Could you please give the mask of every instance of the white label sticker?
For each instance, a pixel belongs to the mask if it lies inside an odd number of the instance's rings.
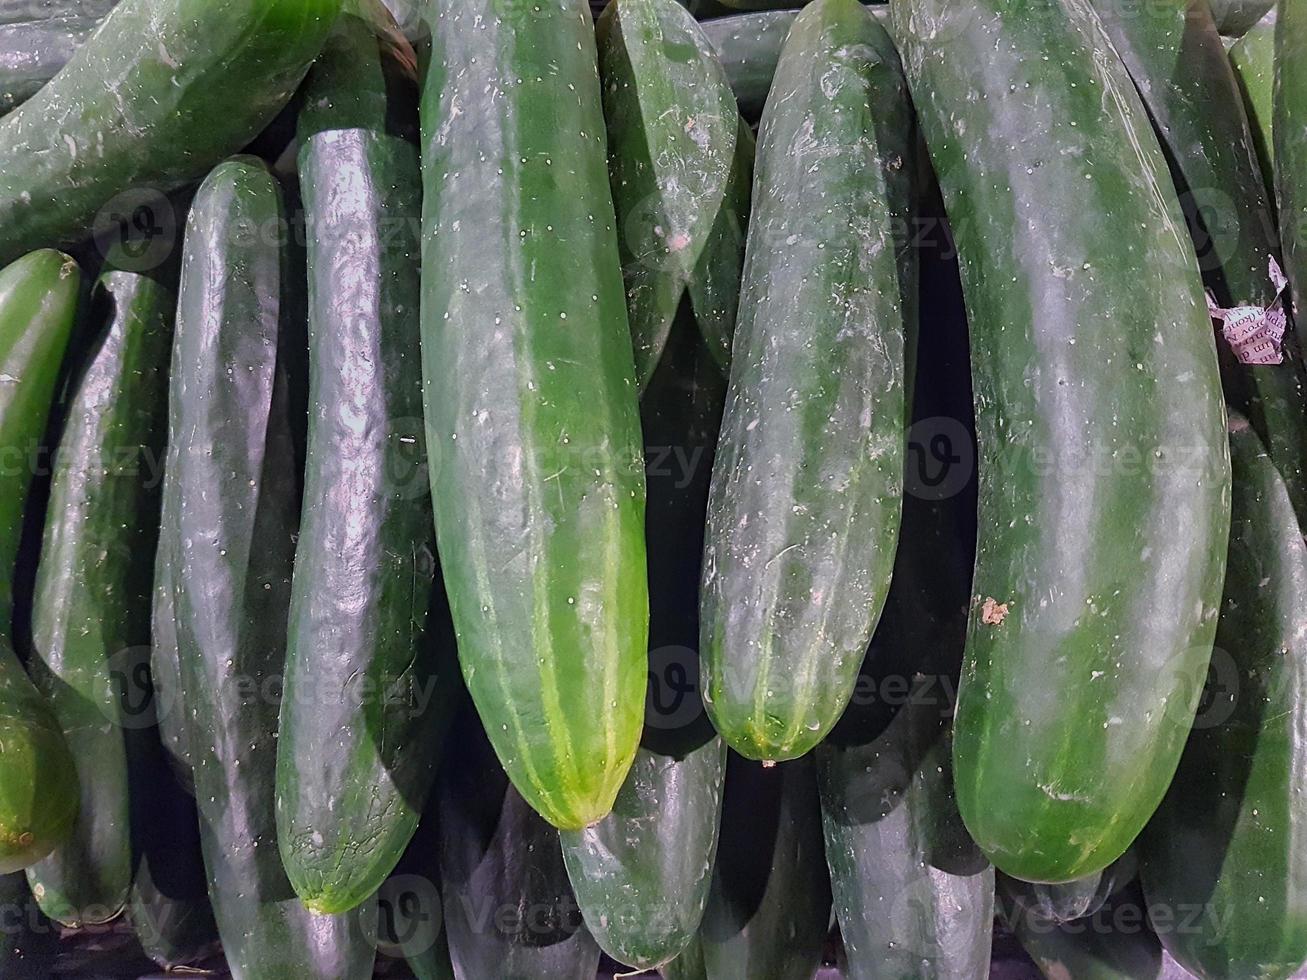
[[[1207,297],[1210,315],[1222,323],[1222,334],[1240,362],[1245,365],[1262,366],[1277,365],[1283,362],[1282,345],[1287,325],[1287,318],[1283,306],[1283,295],[1287,285],[1287,280],[1273,255],[1269,260],[1269,277],[1276,291],[1276,299],[1267,307],[1243,306],[1226,309],[1219,306],[1209,291]]]

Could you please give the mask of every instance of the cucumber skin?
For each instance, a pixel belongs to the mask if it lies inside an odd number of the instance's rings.
[[[170,436],[174,449],[168,465],[176,467],[176,566],[172,571],[182,674],[191,721],[194,776],[210,895],[230,968],[236,980],[260,980],[298,975],[349,978],[370,976],[374,950],[364,940],[355,917],[318,915],[305,909],[294,895],[279,859],[274,814],[274,780],[278,703],[264,688],[283,671],[298,499],[284,377],[277,346],[286,342],[282,249],[268,231],[282,219],[280,191],[261,162],[240,157],[216,167],[196,196],[185,238],[173,365]]]
[[[422,184],[415,147],[386,133],[384,97],[377,113],[361,113],[367,128],[313,130],[319,119],[302,129],[299,171],[309,235],[311,414],[305,498],[316,503],[305,510],[297,549],[290,616],[286,690],[279,727],[277,774],[278,841],[287,875],[302,901],[315,912],[342,913],[363,903],[384,883],[413,835],[431,785],[449,717],[453,646],[439,630],[444,597],[432,606],[436,571],[427,460],[411,451],[422,431],[418,242]],[[339,60],[361,36],[380,76],[377,42],[366,22],[346,17],[305,88],[309,104],[337,101],[351,68]]]
[[[0,449],[10,461],[0,474],[0,741],[5,747],[5,762],[0,767],[0,875],[20,871],[46,856],[72,833],[80,793],[75,764],[61,726],[44,696],[33,685],[11,646],[13,578],[31,477],[30,453],[43,439],[77,309],[81,275],[74,260],[52,250],[32,253],[0,272],[0,375],[17,380],[0,386]]]
[[[1015,0],[985,0],[948,14],[939,0],[894,0],[891,16],[959,248],[970,317],[980,458],[980,533],[966,657],[955,727],[954,759],[959,807],[972,835],[999,869],[1026,880],[1056,883],[1091,875],[1120,856],[1155,809],[1170,781],[1197,704],[1215,630],[1229,519],[1229,461],[1214,342],[1197,268],[1163,158],[1132,85],[1092,12],[1077,0],[1034,6]],[[986,600],[1009,605],[1001,624],[984,623]],[[1011,236],[1014,227],[1043,235],[1036,249]],[[1113,322],[1110,334],[1087,326]],[[1124,451],[1136,463],[1117,467]]]
[[[775,10],[729,16],[710,20],[702,25],[705,34],[716,49],[742,114],[749,119],[756,119],[761,115],[771,88],[780,54],[797,14],[788,10]]]
[[[1208,0],[1214,20],[1221,34],[1232,37],[1241,37],[1276,6],[1276,0]]]
[[[592,980],[598,971],[600,951],[582,919],[564,867],[557,833],[530,807],[502,772],[475,713],[466,708],[455,722],[450,741],[461,750],[442,769],[439,780],[440,872],[445,928],[456,977],[471,979],[495,977],[504,980]]]
[[[1307,7],[1300,3],[1280,3],[1276,27],[1274,99],[1274,164],[1286,273],[1290,281],[1294,311],[1307,311]]]
[[[423,97],[424,182],[423,349],[427,425],[437,536],[465,679],[505,769],[528,802],[559,829],[582,829],[610,812],[639,743],[647,661],[648,606],[643,522],[645,497],[637,393],[610,191],[594,42],[588,9],[580,0],[543,4],[429,0],[434,45]]]
[[[782,56],[759,141],[754,198],[722,436],[713,475],[701,600],[704,697],[714,724],[732,748],[749,759],[780,761],[801,757],[826,737],[847,705],[888,590],[900,520],[907,416],[905,389],[907,351],[915,335],[916,258],[903,234],[912,208],[915,135],[905,82],[889,38],[871,15],[853,0],[819,0],[799,15]]]
[[[1254,145],[1263,174],[1269,197],[1274,198],[1274,137],[1273,133],[1274,99],[1276,13],[1274,9],[1230,48],[1229,55],[1239,83],[1251,129]]]
[[[0,115],[6,114],[32,97],[62,69],[99,24],[97,18],[79,17],[51,17],[12,23],[0,23]]]
[[[1277,465],[1246,421],[1232,416],[1230,436],[1234,466],[1234,514],[1229,569],[1212,673],[1208,714],[1193,731],[1169,793],[1140,840],[1141,876],[1148,903],[1173,908],[1202,908],[1205,914],[1193,928],[1162,933],[1166,949],[1188,970],[1205,978],[1290,978],[1307,962],[1307,847],[1299,831],[1301,793],[1307,774],[1302,748],[1307,701],[1307,551],[1301,523]],[[1237,678],[1238,690],[1229,690],[1230,678]]]
[[[0,262],[9,261],[33,247],[78,241],[86,236],[97,214],[115,195],[135,186],[166,192],[196,178],[255,137],[290,98],[319,50],[342,4],[334,0],[123,0],[59,75],[0,124]]]
[[[158,531],[158,488],[150,485],[152,463],[164,446],[174,296],[152,280],[126,272],[108,272],[99,279],[92,302],[101,332],[78,378],[57,452],[34,601],[32,675],[53,708],[74,756],[81,789],[79,814],[71,839],[26,872],[44,914],[70,928],[99,924],[117,917],[127,901],[133,875],[125,724],[131,723],[115,686],[129,651],[148,648],[152,566]]]

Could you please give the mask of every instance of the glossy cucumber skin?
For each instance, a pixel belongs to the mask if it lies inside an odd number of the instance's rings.
[[[1080,0],[1033,5],[1017,0],[983,0],[960,10],[934,0],[895,0],[891,16],[959,250],[970,319],[980,467],[979,543],[966,654],[955,727],[954,760],[959,808],[973,837],[999,869],[1026,880],[1056,883],[1091,875],[1120,856],[1155,809],[1170,781],[1197,706],[1214,634],[1229,522],[1229,459],[1216,354],[1198,269],[1161,151],[1131,82],[1092,11]]]
[[[797,15],[793,10],[775,10],[729,16],[710,20],[703,25],[704,33],[715,48],[740,108],[746,118],[757,119],[761,115],[772,85],[781,50]]]
[[[1121,54],[1166,150],[1207,286],[1221,306],[1271,306],[1278,294],[1268,272],[1269,261],[1280,254],[1274,207],[1266,191],[1247,117],[1227,53],[1204,0],[1136,0],[1124,5],[1113,0],[1091,0],[1116,50]],[[1299,512],[1307,514],[1307,376],[1297,331],[1287,332],[1283,364],[1252,367],[1239,364],[1225,339],[1217,338],[1226,401],[1252,421],[1278,462]]]
[[[1232,415],[1230,429],[1235,482],[1229,568],[1206,705],[1191,736],[1170,791],[1140,841],[1141,877],[1149,904],[1205,910],[1195,927],[1162,933],[1168,951],[1191,972],[1208,979],[1287,980],[1307,962],[1307,849],[1301,833],[1301,800],[1307,769],[1302,749],[1307,715],[1307,603],[1307,550],[1298,516],[1278,467],[1246,420]]]
[[[1294,311],[1307,310],[1307,6],[1288,2],[1279,5],[1276,29],[1274,100],[1274,165],[1286,272],[1291,284]]]
[[[0,740],[5,746],[4,764],[0,766],[0,875],[22,870],[42,858],[71,835],[80,793],[74,761],[60,724],[45,697],[33,685],[11,646],[13,578],[36,450],[42,442],[77,310],[81,276],[75,261],[63,254],[44,251],[30,254],[0,271],[0,375],[11,380],[0,386],[0,449],[6,464],[0,472]]]
[[[466,709],[455,722],[451,739],[461,749],[442,770],[439,781],[440,873],[445,925],[455,975],[461,978],[495,977],[504,980],[591,980],[597,973],[600,951],[585,925],[567,877],[556,832],[525,801],[503,773],[474,713]]]
[[[442,597],[434,596],[435,559],[427,461],[421,453],[422,397],[419,337],[419,233],[421,184],[416,148],[385,132],[384,85],[379,114],[362,113],[361,128],[334,128],[336,120],[302,119],[299,173],[309,231],[310,419],[304,512],[295,560],[286,676],[277,747],[277,820],[282,860],[295,891],[309,908],[328,913],[347,912],[372,896],[388,877],[413,834],[430,788],[448,717],[454,646],[438,627],[448,620]],[[364,21],[347,15],[305,87],[306,102],[317,106],[360,91],[341,91],[355,66],[343,61],[352,56],[381,72],[376,38]]]
[[[322,44],[341,6],[340,0],[123,0],[59,75],[0,124],[0,261],[9,261],[31,248],[85,239],[99,211],[116,195],[139,186],[164,193],[196,178],[255,137],[290,98]]]
[[[175,296],[155,281],[131,273],[108,272],[98,281],[92,305],[98,336],[78,376],[54,463],[53,481],[34,599],[32,676],[56,714],[75,759],[82,799],[71,839],[27,871],[32,890],[47,917],[70,927],[96,925],[118,916],[127,901],[133,870],[129,809],[128,758],[123,729],[136,721],[123,702],[122,678],[135,652],[148,649],[153,554],[158,534],[158,488],[152,482],[166,434],[166,411]]]
[[[707,976],[715,980],[810,980],[818,970],[830,921],[831,901],[830,881],[823,857],[822,831],[814,762],[807,758],[767,768],[733,754],[729,757],[720,841],[708,903],[698,937]]]
[[[1274,8],[1230,48],[1229,56],[1241,89],[1257,155],[1270,197],[1274,198],[1274,147],[1273,124],[1274,114],[1275,40],[1277,16]]]
[[[6,114],[32,97],[62,69],[97,26],[98,20],[78,16],[74,17],[54,17],[7,23],[0,22],[0,115]]]
[[[182,676],[190,722],[195,784],[209,891],[229,965],[236,980],[260,980],[290,976],[349,978],[370,976],[374,951],[363,938],[355,916],[326,916],[309,911],[296,898],[280,862],[274,811],[278,680],[284,668],[286,628],[299,501],[295,454],[290,436],[285,371],[278,348],[289,340],[282,250],[273,230],[282,216],[280,191],[261,162],[238,157],[217,167],[199,190],[188,221],[179,294],[170,414],[171,466],[176,466],[176,564],[173,581]]]
[[[910,103],[896,54],[883,28],[854,0],[819,0],[799,15],[782,56],[759,140],[754,199],[720,450],[713,471],[701,599],[704,698],[714,724],[733,749],[750,759],[781,761],[800,757],[825,738],[846,706],[888,590],[900,520],[907,414],[905,390],[907,350],[915,334],[916,258],[901,232],[912,210],[915,138]]]
[[[504,767],[527,802],[559,829],[582,829],[610,812],[639,743],[647,662],[648,608],[638,399],[611,197],[594,41],[588,9],[578,0],[538,5],[490,0],[429,0],[433,47],[422,103],[424,183],[423,348],[427,427],[438,545],[455,624],[463,675]]]
[[[703,712],[696,684],[670,697],[677,670],[697,679],[698,583],[710,473],[726,388],[687,304],[683,304],[641,405],[647,460],[651,667],[644,736],[634,764],[609,816],[580,832],[562,832],[563,854],[577,899],[592,934],[609,956],[633,968],[652,969],[672,960],[691,942],[700,924],[707,899],[717,845],[726,757],[725,748]]]
[[[703,31],[684,8],[672,0],[619,0],[607,6],[596,27],[604,113],[609,144],[609,173],[619,231],[619,242],[638,381],[643,392],[659,365],[681,300],[711,239],[718,214],[723,208],[733,168],[739,116],[728,82]]]

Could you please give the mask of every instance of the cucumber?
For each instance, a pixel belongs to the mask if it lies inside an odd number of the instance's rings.
[[[174,599],[173,574],[178,562],[176,555],[177,541],[178,468],[174,460],[176,450],[170,441],[164,468],[161,513],[161,531],[155,557],[154,586],[152,598],[150,667],[160,736],[166,751],[166,757],[180,785],[193,794],[193,759],[190,738],[190,715],[183,688]]]
[[[726,387],[684,303],[642,403],[648,478],[648,540],[651,668],[644,737],[631,772],[619,793],[613,813],[591,828],[561,834],[565,863],[587,925],[603,950],[617,961],[642,970],[654,969],[676,957],[692,940],[703,916],[717,844],[726,750],[702,710],[697,687],[680,694],[693,700],[688,704],[667,696],[677,670],[697,678],[698,578],[711,465]]]
[[[461,978],[501,978],[505,980],[594,980],[599,964],[599,949],[583,922],[565,870],[556,832],[536,814],[504,775],[473,711],[464,710],[455,724],[451,742],[461,748],[457,760],[443,767],[439,781],[440,865],[445,924],[455,975]]]
[[[1228,575],[1205,709],[1188,741],[1175,781],[1140,841],[1141,880],[1150,905],[1203,910],[1193,927],[1161,933],[1168,951],[1191,972],[1207,978],[1290,978],[1307,962],[1307,845],[1298,831],[1301,789],[1307,773],[1299,748],[1307,713],[1307,606],[1302,599],[1307,582],[1307,549],[1299,517],[1279,468],[1246,420],[1231,416],[1230,437],[1234,470],[1233,525]]]
[[[99,24],[97,19],[78,17],[48,17],[12,23],[0,23],[0,115],[6,114],[32,97],[62,69]]]
[[[1157,936],[1148,926],[1147,909],[1137,885],[1111,898],[1092,918],[1063,924],[1051,923],[1027,912],[1015,903],[1001,885],[999,894],[1004,916],[1024,949],[1048,980],[1161,980],[1188,976],[1168,962]]]
[[[761,115],[771,88],[781,50],[797,15],[793,11],[775,10],[729,16],[708,21],[703,26],[704,33],[716,50],[741,112],[746,118],[756,119]]]
[[[1096,15],[1078,0],[1032,5],[1020,0],[979,0],[963,9],[939,0],[894,0],[892,20],[959,250],[970,321],[980,465],[979,543],[954,740],[955,782],[960,811],[976,842],[1001,871],[1026,880],[1060,884],[1100,871],[1122,854],[1162,799],[1196,710],[1213,639],[1228,535],[1229,463],[1216,353],[1196,262],[1159,146],[1140,102]]]
[[[0,875],[30,867],[70,837],[78,808],[80,790],[73,759],[58,719],[45,697],[33,686],[11,646],[13,580],[35,454],[43,438],[76,314],[81,276],[74,260],[51,250],[32,253],[0,271],[0,425],[0,451],[7,463],[0,471],[0,742],[6,747],[0,770]]]
[[[703,958],[702,942],[696,936],[687,947],[676,959],[660,968],[659,975],[666,980],[708,980]]]
[[[819,0],[799,15],[782,56],[760,136],[753,208],[721,443],[713,474],[701,601],[704,697],[713,723],[733,749],[750,759],[780,761],[801,757],[826,736],[847,705],[888,588],[898,538],[904,465],[906,359],[915,334],[916,258],[903,231],[912,210],[915,136],[906,84],[885,30],[854,0]]]
[[[620,233],[619,239],[638,382],[643,391],[659,364],[679,305],[704,253],[724,204],[733,169],[739,118],[730,87],[706,37],[685,8],[671,0],[618,0],[609,4],[597,25],[600,72],[609,145],[609,172]]]
[[[236,980],[304,975],[349,978],[370,976],[374,950],[365,942],[354,916],[328,916],[309,911],[297,900],[279,860],[274,810],[278,680],[284,668],[286,625],[298,508],[296,457],[290,435],[285,359],[293,325],[280,322],[294,307],[282,299],[284,256],[274,233],[282,218],[280,191],[263,165],[249,157],[220,164],[200,188],[187,223],[173,365],[169,465],[176,467],[173,583],[181,666],[191,727],[195,785],[210,895],[229,965]]]
[[[1274,8],[1229,49],[1229,56],[1241,90],[1257,156],[1270,197],[1274,196],[1274,146],[1273,129],[1274,107],[1274,59],[1277,16]]]
[[[1279,8],[1276,29],[1273,131],[1275,177],[1286,271],[1292,287],[1293,309],[1300,313],[1307,309],[1307,5],[1284,2]]]
[[[217,928],[208,894],[200,838],[199,816],[194,798],[172,770],[157,730],[145,730],[134,740],[129,740],[129,758],[132,768],[132,835],[137,853],[137,863],[126,914],[145,954],[166,971],[195,966],[220,953]]]
[[[1276,6],[1276,0],[1207,0],[1216,25],[1222,35],[1233,37],[1241,37]]]
[[[429,0],[433,47],[422,104],[424,152],[423,360],[436,529],[464,677],[500,759],[526,801],[559,829],[581,830],[609,813],[638,747],[647,661],[647,592],[643,528],[644,496],[637,390],[606,159],[595,46],[587,9],[580,0],[506,6],[499,0]]]
[[[146,277],[111,270],[99,279],[92,301],[97,337],[75,384],[55,459],[50,502],[35,590],[31,673],[53,709],[76,761],[81,802],[71,838],[27,872],[33,892],[46,916],[74,929],[115,919],[126,904],[133,876],[125,725],[133,720],[120,700],[121,671],[131,651],[148,648],[152,566],[158,531],[158,492],[150,466],[163,449],[175,298],[170,291]]]
[[[823,858],[822,830],[814,764],[807,758],[767,768],[732,753],[728,762],[721,837],[709,898],[698,940],[707,977],[717,980],[812,980],[820,964],[831,915],[830,881]]]
[[[59,75],[0,124],[0,261],[9,261],[31,248],[85,239],[99,211],[116,196],[134,187],[165,192],[196,178],[257,135],[289,99],[319,51],[342,3],[336,0],[123,0]]]
[[[1023,913],[1052,924],[1063,924],[1092,916],[1102,908],[1113,894],[1136,876],[1137,864],[1133,850],[1128,850],[1123,857],[1103,871],[1066,884],[1052,885],[1030,883],[1004,876],[999,887]]]
[[[305,496],[317,504],[305,510],[296,556],[276,774],[278,839],[287,876],[306,907],[335,914],[355,908],[374,894],[390,874],[413,834],[430,788],[447,719],[453,644],[438,627],[449,619],[442,598],[433,604],[434,544],[426,459],[412,450],[422,434],[418,242],[421,184],[416,148],[386,131],[386,99],[377,40],[366,20],[346,14],[305,86],[299,170],[309,237],[311,411]]]

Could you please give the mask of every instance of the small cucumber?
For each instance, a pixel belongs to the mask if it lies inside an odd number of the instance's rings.
[[[1160,933],[1167,950],[1185,967],[1202,978],[1288,980],[1307,962],[1307,848],[1300,800],[1307,770],[1301,747],[1307,718],[1307,552],[1299,517],[1277,464],[1246,420],[1232,415],[1230,424],[1234,477],[1233,526],[1225,596],[1205,704],[1167,796],[1140,840],[1141,878],[1149,904],[1172,909],[1202,909],[1202,915],[1188,927]]]
[[[0,875],[15,872],[32,865],[70,837],[77,812],[80,790],[74,761],[60,723],[45,697],[33,686],[11,646],[13,580],[33,466],[31,462],[45,432],[77,310],[81,276],[74,260],[52,250],[29,254],[0,272],[0,450],[5,464],[0,470],[0,743],[6,747],[0,766]]]
[[[588,7],[580,0],[539,3],[497,0],[428,0],[427,16],[434,35],[422,106],[424,180],[422,346],[436,530],[464,676],[499,758],[526,801],[559,829],[581,830],[609,813],[639,746],[647,664],[648,610],[638,395],[610,188],[594,37]]]
[[[704,697],[714,724],[734,750],[751,759],[778,761],[801,757],[824,738],[846,707],[888,589],[900,522],[906,422],[905,377],[909,348],[915,336],[917,265],[905,229],[913,206],[915,133],[905,80],[891,42],[877,20],[854,0],[818,0],[799,16],[784,49],[761,131],[745,268],[721,442],[713,473],[701,599]]]
[[[954,771],[959,808],[974,839],[999,869],[1025,880],[1060,884],[1095,873],[1121,856],[1167,791],[1197,707],[1215,630],[1228,534],[1230,477],[1218,363],[1199,271],[1164,155],[1138,96],[1099,19],[1083,0],[1031,4],[1021,0],[892,0],[892,21],[959,252],[969,314],[980,465],[979,538],[966,653],[954,731]]]
[[[377,38],[367,20],[345,13],[304,88],[299,169],[308,233],[310,396],[305,508],[295,561],[286,676],[277,747],[277,820],[282,860],[291,883],[307,907],[325,913],[348,912],[372,896],[388,877],[413,834],[430,788],[448,719],[454,644],[439,627],[449,620],[442,594],[434,597],[434,537],[426,457],[413,451],[422,436],[421,355],[419,345],[419,233],[421,185],[416,148],[386,130],[386,90]]]
[[[175,515],[172,581],[203,849],[212,903],[230,969],[237,980],[261,980],[291,976],[326,976],[348,980],[370,976],[374,954],[354,916],[329,916],[308,911],[295,896],[279,858],[274,805],[277,721],[299,503],[296,455],[291,437],[286,375],[293,305],[285,299],[284,256],[277,233],[283,218],[280,190],[259,160],[238,158],[220,165],[201,186],[190,214],[184,243],[172,377],[169,466],[174,468]]]
[[[0,122],[0,262],[9,261],[33,247],[76,242],[87,237],[100,211],[117,195],[136,188],[165,192],[204,175],[206,170],[253,139],[293,95],[339,12],[342,0],[123,0],[57,77]]]
[[[474,712],[465,709],[455,724],[451,742],[459,747],[457,760],[444,765],[439,782],[440,863],[445,925],[455,974],[461,978],[500,978],[504,980],[593,980],[598,970],[600,951],[584,923],[568,879],[556,833],[524,800],[504,774]]]
[[[168,374],[176,300],[171,291],[150,279],[127,272],[108,272],[99,279],[92,300],[97,337],[74,383],[66,424],[55,455],[51,495],[35,592],[31,673],[55,712],[76,761],[81,803],[71,839],[27,871],[34,895],[49,918],[74,929],[115,919],[126,903],[132,880],[128,761],[123,729],[129,723],[117,684],[132,652],[148,648],[153,556],[158,534],[159,496],[151,464],[160,457],[166,433]]]

